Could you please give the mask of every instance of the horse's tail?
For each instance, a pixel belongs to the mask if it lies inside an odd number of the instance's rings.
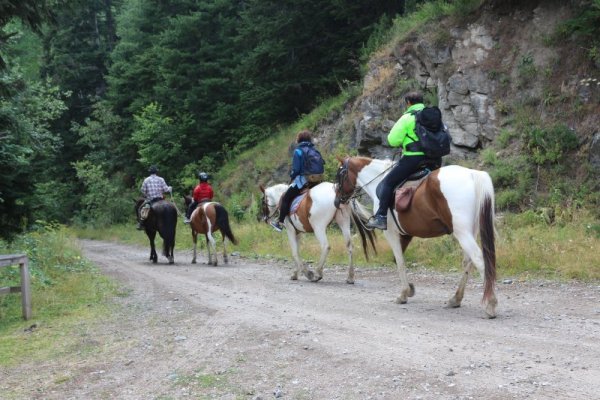
[[[365,225],[367,222],[370,216],[368,212],[363,205],[354,199],[353,199],[350,205],[349,204],[353,221],[360,235],[363,249],[366,259],[369,260],[369,242],[374,254],[377,254],[377,250],[375,244],[375,234],[373,230],[366,229]]]
[[[230,227],[228,213],[224,207],[220,204],[215,204],[216,218],[216,223],[219,228],[224,236],[228,238],[233,244],[237,245],[238,242],[233,233]]]
[[[478,215],[476,217],[479,226],[481,245],[482,245],[485,276],[483,301],[488,300],[493,295],[496,276],[495,230],[494,223],[495,214],[494,209],[494,190],[491,178],[486,172],[481,171],[477,171],[474,175],[475,184]]]
[[[173,256],[173,251],[175,244],[176,231],[177,217],[177,210],[172,203],[166,203],[165,207],[162,211],[162,230],[161,235],[163,239],[163,255],[168,258]]]

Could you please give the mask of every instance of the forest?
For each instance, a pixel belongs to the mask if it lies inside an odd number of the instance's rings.
[[[188,190],[198,170],[216,171],[226,157],[261,142],[279,128],[311,110],[323,98],[339,93],[342,82],[359,80],[363,62],[373,44],[368,41],[372,34],[389,26],[393,17],[418,3],[393,0],[363,1],[341,0],[322,1],[252,0],[1,0],[0,5],[0,96],[0,234],[5,238],[34,225],[36,221],[117,223],[129,216],[131,189],[135,192],[150,165],[156,165],[180,193]]]
[[[0,9],[0,237],[7,238],[44,222],[108,225],[132,221],[131,197],[139,195],[139,186],[150,165],[156,165],[178,194],[187,193],[195,182],[198,170],[216,173],[239,154],[265,142],[333,96],[362,79],[370,55],[379,48],[393,25],[428,1],[410,0],[353,1],[349,0],[167,0],[1,0]],[[600,4],[594,0],[582,8],[581,15],[564,28],[577,40],[588,40],[597,53]],[[454,1],[466,11],[482,1]],[[267,146],[261,151],[279,153],[286,150]]]

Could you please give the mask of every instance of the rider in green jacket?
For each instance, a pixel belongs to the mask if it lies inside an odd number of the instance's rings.
[[[396,186],[408,178],[408,176],[417,171],[418,169],[427,158],[423,152],[413,150],[411,145],[419,140],[415,132],[415,126],[416,122],[414,113],[423,110],[424,106],[422,93],[412,92],[405,95],[405,101],[407,109],[401,117],[395,124],[388,135],[388,143],[393,147],[398,147],[402,146],[402,156],[398,162],[385,177],[378,189],[379,207],[376,213],[366,225],[367,228],[375,229],[387,230],[387,216],[388,210],[392,204],[393,191]]]

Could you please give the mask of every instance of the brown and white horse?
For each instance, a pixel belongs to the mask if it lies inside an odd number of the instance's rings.
[[[322,279],[324,265],[330,248],[326,233],[327,228],[334,219],[342,231],[349,257],[349,264],[346,282],[350,284],[354,284],[353,247],[351,233],[351,218],[353,219],[361,236],[362,243],[365,256],[368,260],[368,240],[374,251],[374,233],[363,228],[367,217],[366,212],[361,208],[354,209],[349,205],[345,205],[337,209],[334,204],[335,196],[334,184],[328,182],[324,182],[310,189],[298,205],[297,210],[286,217],[284,221],[293,257],[296,263],[296,269],[291,276],[291,280],[297,280],[300,272],[307,277],[310,281],[317,282]],[[320,244],[321,250],[321,255],[316,268],[316,274],[305,266],[299,256],[299,234],[313,232]],[[267,224],[278,210],[281,197],[288,188],[287,184],[279,184],[266,188],[259,186],[263,193],[262,206],[263,219]]]
[[[193,256],[192,263],[196,264],[197,246],[197,234],[204,234],[206,238],[208,254],[208,263],[217,266],[218,262],[217,257],[216,242],[213,236],[213,232],[221,231],[223,242],[223,260],[226,265],[228,263],[228,259],[225,241],[226,237],[234,244],[238,243],[230,227],[228,214],[225,208],[219,203],[209,201],[200,203],[192,213],[190,220],[190,226],[192,231],[193,245]],[[186,210],[192,200],[190,196],[184,196]],[[211,247],[214,253],[214,262],[212,258]]]
[[[396,302],[403,304],[414,295],[414,285],[408,282],[403,254],[413,237],[430,238],[452,233],[463,249],[463,274],[455,294],[448,302],[448,307],[460,307],[468,277],[474,265],[484,279],[483,308],[489,318],[495,318],[497,301],[494,291],[496,275],[496,263],[494,237],[494,189],[488,173],[453,165],[440,168],[431,173],[415,192],[410,208],[404,211],[388,212],[388,226],[384,234],[394,253],[401,284],[401,292]],[[348,157],[344,159],[338,158],[341,164],[337,172],[336,205],[347,203],[362,188],[373,200],[374,209],[378,209],[379,201],[375,190],[393,164],[388,160],[379,160],[362,157]],[[478,246],[476,239],[478,229],[483,250]]]

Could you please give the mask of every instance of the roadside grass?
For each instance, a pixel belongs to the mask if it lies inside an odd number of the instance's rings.
[[[498,278],[507,277],[525,280],[539,278],[564,280],[573,279],[585,281],[595,281],[600,279],[600,264],[597,259],[600,248],[600,221],[588,212],[581,210],[573,213],[569,220],[549,225],[542,216],[529,212],[518,214],[498,214],[496,224],[497,230],[496,247]],[[228,253],[237,252],[242,256],[254,259],[269,259],[293,263],[286,233],[278,233],[266,224],[247,219],[240,222],[231,221],[232,229],[240,243],[237,247],[228,242]],[[444,272],[460,272],[462,253],[457,241],[449,235],[438,238],[430,239],[414,238],[404,255],[408,268],[425,266],[434,270]],[[75,232],[79,237],[118,241],[129,244],[148,246],[148,240],[143,232],[136,231],[133,224],[114,226],[102,230],[80,229]],[[385,238],[378,231],[376,244],[378,253],[366,261],[358,234],[354,234],[354,254],[355,266],[365,268],[395,267],[394,258]],[[325,266],[347,266],[348,258],[341,232],[335,227],[330,227],[327,232],[331,248]],[[300,253],[303,262],[317,263],[320,253],[319,243],[312,234],[301,234]],[[188,226],[178,223],[176,250],[192,249],[191,233]],[[204,258],[206,251],[204,237],[199,235],[199,250]],[[222,252],[220,234],[216,233],[218,254]],[[186,263],[190,261],[182,259],[176,252],[175,257],[177,263]],[[162,246],[162,239],[157,239],[157,247]]]
[[[75,244],[74,236],[64,227],[46,227],[39,231],[30,233],[20,237],[9,245],[0,241],[0,252],[4,254],[23,253],[28,254],[32,288],[32,319],[25,322],[22,318],[20,293],[0,296],[0,366],[9,366],[27,360],[47,360],[66,353],[81,340],[79,335],[73,334],[86,321],[95,320],[104,315],[108,315],[111,307],[106,303],[106,299],[117,293],[117,286],[107,278],[100,274],[96,268],[82,258]],[[0,269],[0,286],[15,286],[20,284],[18,265]]]

